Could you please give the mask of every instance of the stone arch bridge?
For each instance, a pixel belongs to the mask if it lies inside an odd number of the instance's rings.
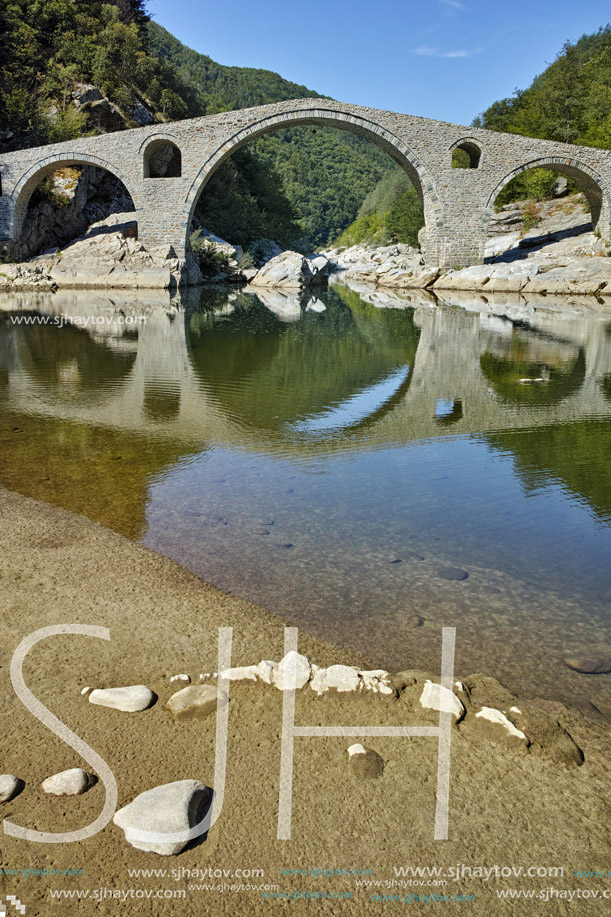
[[[31,193],[46,174],[65,166],[86,164],[104,168],[121,180],[133,199],[140,239],[147,248],[172,247],[178,258],[184,259],[191,221],[198,199],[212,173],[227,157],[250,140],[277,129],[301,125],[320,125],[348,130],[372,140],[403,167],[422,198],[426,224],[426,259],[429,264],[442,267],[461,267],[483,262],[488,223],[497,195],[512,178],[530,168],[545,167],[575,180],[589,201],[593,222],[605,239],[611,240],[611,152],[461,126],[429,119],[318,99],[307,99],[279,103],[86,138],[0,155],[0,241],[18,242]],[[452,153],[458,147],[467,154],[471,168],[452,168]]]

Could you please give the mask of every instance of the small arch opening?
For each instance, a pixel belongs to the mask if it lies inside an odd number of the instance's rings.
[[[451,164],[453,169],[475,169],[479,167],[481,156],[481,149],[475,142],[466,140],[458,143],[452,149],[452,153]]]
[[[179,147],[171,141],[164,139],[159,139],[149,144],[144,153],[144,177],[153,178],[169,178],[182,177],[182,156]]]
[[[21,191],[15,210],[14,253],[19,260],[25,260],[41,253],[62,247],[82,237],[117,232],[137,238],[138,228],[135,203],[128,189],[118,176],[102,167],[67,160],[53,162],[33,174]]]
[[[581,256],[604,255],[606,248],[604,227],[608,225],[608,201],[600,181],[584,165],[572,160],[563,161],[555,159],[542,159],[519,168],[507,176],[497,187],[489,198],[485,255],[486,260],[517,260],[526,258],[532,251],[542,250],[549,254]]]

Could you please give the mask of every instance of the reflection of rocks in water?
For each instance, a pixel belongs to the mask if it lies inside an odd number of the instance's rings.
[[[559,401],[576,391],[583,383],[586,368],[584,351],[572,342],[545,335],[531,329],[525,331],[510,324],[504,333],[493,334],[485,351],[480,358],[480,368],[496,393],[505,400],[517,403],[548,405]]]
[[[175,384],[168,384],[163,380],[149,380],[145,385],[143,407],[145,415],[153,421],[167,421],[176,418],[180,411],[181,396],[180,387]]]

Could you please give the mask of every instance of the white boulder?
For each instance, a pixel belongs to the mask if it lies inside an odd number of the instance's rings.
[[[211,802],[211,790],[204,784],[195,780],[188,779],[158,786],[142,793],[126,806],[116,812],[113,819],[114,823],[123,830],[128,843],[135,848],[147,852],[154,852],[163,856],[177,855],[185,848],[191,839],[189,835],[190,829],[199,824]],[[168,835],[179,835],[169,839]]]
[[[389,695],[393,693],[393,689],[390,685],[390,678],[389,673],[385,670],[369,670],[359,672],[363,688],[374,693],[379,693]]]
[[[466,711],[462,702],[453,692],[439,684],[426,679],[420,699],[421,706],[426,709],[432,709],[437,711],[445,710],[449,709],[452,715],[459,720],[463,717]]]
[[[311,665],[309,659],[303,655],[295,651],[291,651],[284,656],[282,660],[278,663],[273,673],[273,683],[278,690],[289,690],[293,685],[297,689],[303,688],[309,680],[311,675]],[[291,673],[294,669],[295,674],[294,681],[292,680]]]
[[[261,660],[256,667],[258,678],[266,684],[271,685],[273,682],[274,673],[276,668],[276,663],[270,660]]]
[[[255,664],[250,666],[234,667],[218,673],[221,676],[230,681],[236,681],[247,680],[256,681],[258,676],[258,668]]]
[[[484,706],[475,714],[476,718],[482,718],[500,726],[506,730],[510,736],[523,740],[528,741],[527,736],[512,723],[503,712],[497,709]],[[512,708],[512,710],[517,710],[517,708]]]

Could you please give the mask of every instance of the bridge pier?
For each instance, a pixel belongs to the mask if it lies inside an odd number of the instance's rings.
[[[487,223],[480,208],[472,208],[470,213],[461,203],[453,206],[450,201],[445,209],[444,218],[444,229],[441,243],[439,247],[439,261],[438,266],[443,269],[458,269],[474,265],[483,264],[486,239],[487,235]]]

